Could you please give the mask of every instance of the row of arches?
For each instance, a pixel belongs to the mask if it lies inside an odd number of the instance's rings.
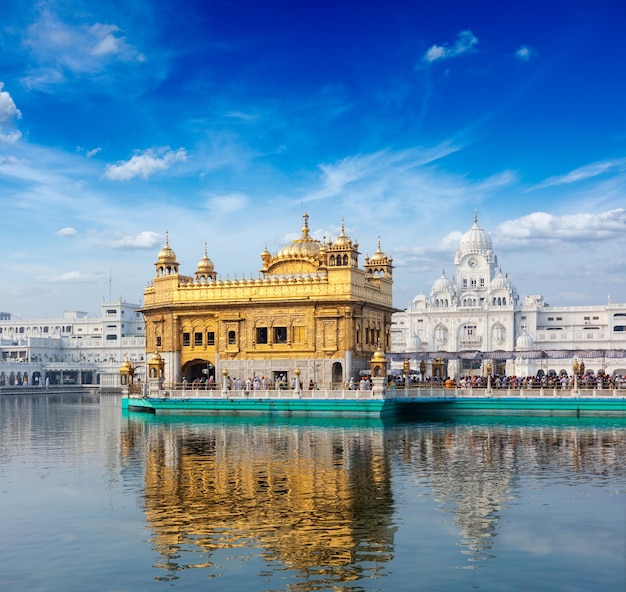
[[[57,385],[86,385],[97,384],[99,378],[95,371],[89,371],[67,370],[63,371],[53,370],[44,372],[36,371],[29,375],[29,372],[0,372],[0,386],[43,386],[44,384]]]

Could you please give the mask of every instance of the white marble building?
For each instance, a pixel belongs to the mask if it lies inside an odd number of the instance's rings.
[[[583,362],[587,371],[626,374],[624,351],[626,347],[626,304],[607,303],[603,305],[558,307],[548,305],[541,296],[528,296],[521,301],[512,282],[500,267],[488,233],[480,227],[476,216],[473,225],[462,237],[454,259],[454,273],[448,277],[444,271],[433,285],[430,296],[417,295],[405,310],[394,314],[392,324],[392,357],[395,368],[401,368],[403,360],[409,359],[413,370],[420,370],[420,362],[425,361],[425,376],[458,377],[465,374],[484,374],[487,361],[491,361],[494,373],[519,376],[535,376],[545,373],[572,373],[574,360]]]
[[[101,302],[101,316],[91,316],[81,311],[65,311],[62,317],[31,319],[12,318],[9,313],[0,313],[0,386],[18,384],[40,385],[48,378],[51,384],[99,384],[103,386],[114,387],[119,384],[119,369],[126,356],[134,363],[138,376],[145,374],[145,326],[143,315],[137,311],[139,305],[120,300],[113,302]]]

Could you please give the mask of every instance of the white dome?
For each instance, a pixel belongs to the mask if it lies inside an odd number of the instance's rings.
[[[464,234],[460,242],[459,248],[456,255],[455,263],[459,263],[464,256],[470,254],[480,254],[486,257],[489,262],[492,258],[492,242],[487,232],[479,226],[476,215],[474,217],[474,223],[470,229]]]
[[[516,339],[516,350],[520,351],[531,350],[534,346],[534,342],[531,336],[525,331]]]
[[[488,250],[492,248],[492,243],[490,238],[486,231],[478,226],[477,219],[475,218],[474,224],[464,235],[460,243],[460,248],[462,249],[478,251]]]
[[[432,293],[433,294],[440,292],[453,292],[453,286],[451,280],[447,278],[444,271],[439,279],[433,284]]]
[[[490,288],[493,292],[493,290],[504,290],[508,292],[512,289],[512,284],[508,276],[503,275],[501,270],[495,278],[494,277],[490,284]]]
[[[421,340],[417,334],[413,334],[410,338],[409,345],[409,350],[414,352],[421,351],[422,347],[422,343]]]

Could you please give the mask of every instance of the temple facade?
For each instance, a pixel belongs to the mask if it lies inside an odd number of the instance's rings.
[[[401,368],[403,360],[409,359],[412,370],[424,370],[425,377],[457,377],[470,374],[484,374],[486,362],[490,362],[495,375],[540,376],[544,374],[572,374],[575,363],[582,362],[588,373],[626,374],[624,351],[626,347],[626,304],[608,303],[594,306],[550,306],[540,294],[520,298],[512,282],[500,267],[489,234],[480,227],[476,215],[473,225],[462,237],[454,259],[454,273],[448,277],[445,272],[434,282],[429,296],[417,295],[406,309],[393,315],[392,348],[396,368]]]
[[[315,240],[309,232],[308,217],[305,213],[300,236],[272,255],[265,247],[261,254],[262,265],[257,278],[225,279],[218,275],[206,249],[193,275],[182,275],[168,236],[155,265],[155,277],[145,291],[143,313],[146,325],[146,348],[148,352],[158,352],[165,363],[165,384],[202,382],[219,383],[226,374],[229,380],[262,381],[268,385],[291,384],[297,374],[305,389],[310,385],[337,386],[359,378],[377,349],[389,350],[391,337],[393,267],[391,258],[381,251],[380,243],[371,257],[365,256],[364,266],[360,268],[358,243],[345,234],[344,223],[336,240]]]

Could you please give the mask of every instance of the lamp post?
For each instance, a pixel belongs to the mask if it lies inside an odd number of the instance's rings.
[[[222,370],[223,379],[222,386],[222,395],[225,396],[228,394],[228,371],[226,367]]]
[[[487,383],[487,394],[489,397],[492,393],[492,389],[491,386],[492,386],[491,379],[493,368],[491,361],[487,361],[486,365]]]
[[[321,364],[316,361],[314,361],[313,366],[313,374],[314,374],[313,378],[314,388],[317,388],[317,371],[319,367],[320,369]]]
[[[299,368],[297,366],[294,372],[295,375],[294,394],[296,397],[300,397],[301,393],[301,389],[300,376],[301,372]]]
[[[403,365],[404,379],[405,385],[405,389],[409,389],[409,379],[410,365],[410,361],[408,358],[404,360]]]

